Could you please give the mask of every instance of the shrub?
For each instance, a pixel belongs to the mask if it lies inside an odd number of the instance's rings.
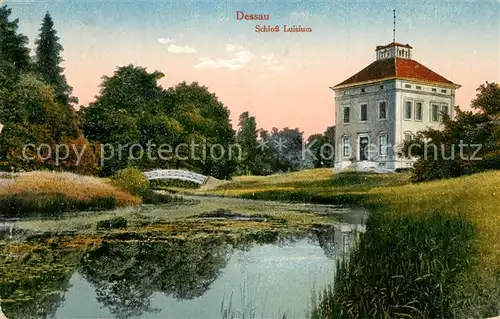
[[[141,171],[136,168],[132,167],[128,167],[117,172],[111,179],[113,184],[133,194],[138,195],[145,194],[149,189],[149,182],[147,178]]]
[[[148,189],[140,194],[143,200],[144,205],[145,204],[154,204],[154,205],[158,204],[169,203],[174,201],[178,201],[181,199],[178,197],[167,194],[158,193]]]

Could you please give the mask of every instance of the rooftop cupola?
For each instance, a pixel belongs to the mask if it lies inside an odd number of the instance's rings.
[[[388,59],[395,58],[399,58],[412,59],[412,47],[408,44],[402,44],[395,42],[391,42],[390,44],[382,46],[377,46],[375,52],[376,50],[376,60]]]

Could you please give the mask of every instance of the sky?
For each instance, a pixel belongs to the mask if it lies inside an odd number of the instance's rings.
[[[287,127],[300,129],[307,135],[324,132],[327,126],[335,125],[334,108],[334,93],[330,88],[354,74],[375,60],[375,47],[393,42],[393,9],[396,9],[396,41],[412,45],[414,59],[462,87],[456,92],[456,103],[467,110],[479,85],[487,82],[500,82],[500,0],[468,1],[321,1],[219,1],[157,0],[129,1],[65,0],[3,0],[12,10],[12,17],[19,18],[20,31],[29,37],[32,49],[45,11],[49,11],[53,19],[64,49],[63,56],[66,76],[81,104],[85,106],[98,94],[102,75],[112,75],[118,66],[131,64],[146,67],[148,71],[160,70],[166,75],[159,83],[166,88],[181,82],[197,82],[208,87],[230,111],[233,127],[237,124],[238,115],[245,111],[256,117],[258,128]],[[237,10],[249,14],[269,14],[270,21],[248,21],[235,19]],[[312,33],[282,33],[284,24],[311,27]],[[280,32],[255,32],[255,25],[280,25]]]

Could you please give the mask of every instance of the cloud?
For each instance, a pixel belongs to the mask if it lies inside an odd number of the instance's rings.
[[[243,47],[240,45],[230,44],[226,44],[225,47],[226,51],[229,52],[234,52],[238,50],[243,50]]]
[[[235,52],[235,56],[230,59],[212,59],[209,57],[203,57],[199,59],[199,63],[193,67],[197,69],[203,68],[210,69],[215,69],[226,68],[232,71],[235,71],[240,69],[247,65],[254,57],[253,53],[245,49],[239,45],[226,44],[225,48],[227,52]]]
[[[157,39],[158,43],[163,44],[168,44],[174,41],[173,39],[167,38],[159,38]]]
[[[194,48],[186,45],[182,46],[172,44],[167,48],[168,52],[175,53],[183,54],[184,53],[195,53],[198,51]]]
[[[268,67],[270,70],[277,71],[282,70],[285,68],[284,67],[280,61],[278,59],[277,55],[274,53],[270,53],[268,54],[262,56],[262,57],[264,61],[264,65]]]

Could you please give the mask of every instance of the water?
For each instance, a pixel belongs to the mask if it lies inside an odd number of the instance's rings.
[[[52,256],[44,254],[40,266],[46,274],[34,283],[28,278],[18,278],[15,284],[0,287],[1,297],[13,299],[1,304],[8,318],[26,318],[31,316],[39,318],[221,318],[224,309],[239,318],[276,318],[285,314],[289,318],[305,318],[310,310],[312,290],[319,291],[334,280],[336,261],[348,254],[360,229],[355,225],[344,224],[292,235],[271,231],[248,234],[235,238],[226,236],[194,239],[173,239],[158,241],[106,242],[98,248],[77,255],[59,251]],[[63,267],[64,260],[77,260],[72,267]],[[42,266],[52,259],[51,269],[47,270]]]

